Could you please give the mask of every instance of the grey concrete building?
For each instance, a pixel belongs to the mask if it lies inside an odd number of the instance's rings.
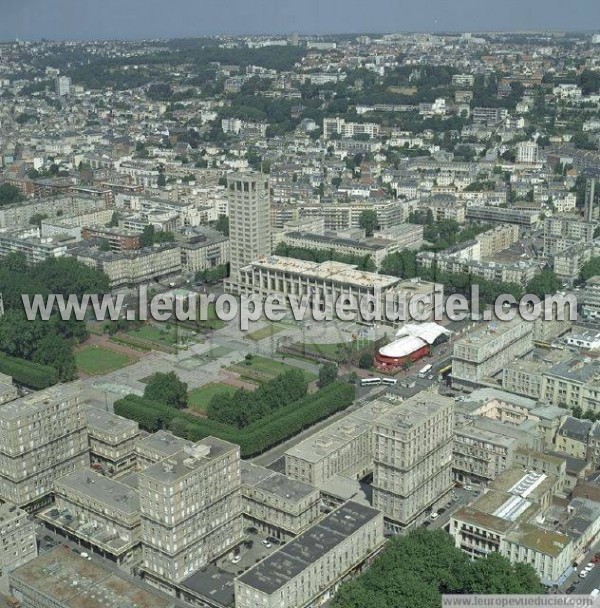
[[[161,430],[138,440],[135,446],[137,470],[142,470],[167,458],[173,456],[187,447],[193,447],[193,442],[178,437],[167,431]]]
[[[398,407],[377,419],[374,428],[373,506],[383,511],[392,531],[400,531],[412,525],[428,511],[434,509],[445,500],[452,487],[452,456],[454,425],[453,400],[424,390],[417,395],[400,403]]]
[[[129,420],[102,409],[87,404],[85,411],[88,433],[91,463],[93,468],[100,470],[103,474],[111,476],[119,475],[136,467],[136,446],[139,436],[139,425],[134,421]]]
[[[118,563],[128,562],[139,556],[140,536],[140,509],[138,495],[136,489],[127,484],[102,475],[91,470],[83,468],[66,475],[55,482],[55,504],[43,511],[38,515],[51,530],[57,531],[82,545]],[[135,475],[130,481],[135,484]]]
[[[242,497],[244,516],[247,524],[270,536],[286,540],[301,533],[320,516],[320,497],[318,488],[306,483],[291,479],[280,473],[246,462],[241,462]]]
[[[239,446],[208,436],[196,444],[186,448],[140,472],[138,485],[141,513],[143,562],[142,567],[147,579],[167,590],[220,555],[235,547],[242,540],[243,532],[241,484]]]
[[[48,501],[53,490],[54,480],[76,469],[89,466],[88,436],[80,386],[76,382],[57,386],[25,396],[0,406],[0,497],[21,507],[34,506]]]
[[[532,339],[533,323],[516,318],[510,322],[491,323],[479,330],[474,331],[457,341],[454,345],[452,360],[452,387],[468,389],[487,382],[496,374],[502,370],[506,364],[530,351],[533,345]]]
[[[20,602],[21,608],[91,608],[126,607],[145,608],[175,608],[182,605],[141,587],[135,580],[107,567],[97,560],[91,561],[84,559],[67,548],[60,546],[31,561],[12,572],[9,576],[9,586],[11,594]]]
[[[308,530],[250,569],[235,580],[235,608],[301,608],[320,605],[332,597],[341,582],[359,568],[364,561],[383,545],[383,514],[375,509],[352,502],[347,502]]]
[[[3,575],[24,564],[37,556],[37,549],[35,529],[35,524],[28,514],[11,503],[5,502],[0,505],[0,575]]]

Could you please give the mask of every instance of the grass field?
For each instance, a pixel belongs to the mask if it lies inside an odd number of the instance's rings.
[[[278,361],[255,355],[248,365],[246,360],[240,362],[228,368],[239,373],[243,377],[252,380],[269,380],[281,374],[294,369],[300,369],[308,382],[315,380],[317,376],[296,366],[290,365],[284,362]]]
[[[229,348],[221,345],[213,347],[208,351],[199,355],[194,355],[194,357],[205,359],[216,359],[228,355],[233,350]]]
[[[102,375],[122,368],[133,361],[127,355],[104,348],[94,346],[90,346],[75,353],[75,359],[79,371],[89,375]]]
[[[147,324],[137,329],[127,332],[128,335],[141,340],[146,340],[150,342],[161,343],[169,346],[174,346],[177,342],[177,335],[174,325],[167,330],[166,326],[158,326]]]
[[[225,384],[217,383],[211,383],[192,390],[188,396],[188,404],[189,408],[199,411],[204,411],[214,396],[220,394],[232,394],[237,390],[233,387]]]
[[[201,329],[211,329],[216,330],[221,329],[226,324],[217,317],[214,303],[209,303],[207,311],[207,320],[199,320],[198,322]],[[199,309],[198,316],[201,314]]]
[[[372,341],[368,340],[360,340],[355,342],[319,344],[313,343],[299,344],[298,347],[307,354],[339,361],[345,361],[347,358],[347,353],[352,351],[356,352],[373,345]]]
[[[249,339],[257,342],[266,338],[269,338],[284,330],[284,328],[272,324],[266,326],[250,333],[245,336]]]

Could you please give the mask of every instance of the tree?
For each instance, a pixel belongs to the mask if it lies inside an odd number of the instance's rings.
[[[160,187],[165,187],[167,183],[166,177],[165,177],[164,173],[161,172],[158,177],[157,182],[157,186]]]
[[[153,374],[146,386],[144,393],[144,398],[178,409],[183,409],[187,407],[188,396],[187,383],[182,382],[174,372],[163,373],[159,372]]]
[[[360,228],[364,229],[366,237],[373,237],[374,232],[378,225],[378,221],[377,214],[374,210],[363,210],[359,217],[359,224]]]
[[[0,185],[0,206],[9,205],[23,201],[25,198],[19,189],[11,184],[4,183]]]
[[[600,275],[600,256],[592,258],[582,266],[580,273],[580,278],[583,280],[587,280],[592,277]]]
[[[48,214],[39,213],[35,213],[37,214],[32,215],[29,221],[29,224],[37,226],[39,228],[41,228],[41,224],[43,220],[48,218]]]
[[[229,217],[224,214],[220,214],[217,220],[214,222],[213,227],[220,232],[225,236],[229,236]]]
[[[319,369],[319,375],[318,384],[319,388],[323,388],[336,380],[338,373],[338,368],[336,364],[331,362],[327,362],[322,365]]]
[[[48,333],[40,342],[33,358],[34,362],[50,366],[56,369],[58,374],[58,379],[63,382],[72,381],[78,377],[76,362],[72,351],[68,342],[55,333]]]
[[[371,352],[365,352],[363,353],[362,353],[359,359],[359,367],[362,369],[369,369],[373,366],[374,358]]]
[[[111,217],[111,219],[108,225],[108,227],[118,227],[119,223],[120,217],[119,213],[116,211],[114,211]]]
[[[537,275],[527,284],[526,291],[529,294],[535,294],[542,300],[544,300],[546,296],[554,295],[561,289],[561,282],[553,271],[549,270],[544,270]]]
[[[155,240],[155,230],[154,225],[150,224],[145,226],[140,237],[140,247],[144,248],[145,247],[150,247],[154,244]]]

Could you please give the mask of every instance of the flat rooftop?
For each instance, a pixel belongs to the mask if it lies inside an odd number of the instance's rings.
[[[323,557],[342,542],[372,520],[382,516],[381,512],[372,508],[353,502],[347,502],[339,508],[328,515],[322,520],[240,576],[236,580],[265,594],[271,595],[283,587],[312,564]]]
[[[287,502],[298,502],[313,494],[318,494],[317,488],[309,484],[291,479],[284,475],[250,463],[242,461],[241,466],[241,472],[242,486],[246,486],[253,487],[274,496],[282,499]]]
[[[304,460],[308,462],[315,463],[325,458],[336,451],[342,446],[355,439],[372,428],[376,419],[395,408],[401,403],[401,399],[387,397],[383,397],[370,402],[353,412],[334,422],[286,451],[286,455]]]
[[[58,487],[63,486],[82,495],[89,496],[95,501],[127,514],[134,514],[139,512],[139,500],[137,492],[129,486],[115,479],[104,476],[90,469],[83,468],[75,471],[59,478],[56,483]]]
[[[271,256],[253,262],[245,268],[249,270],[253,267],[259,267],[270,270],[300,275],[306,279],[329,280],[338,283],[344,283],[364,287],[390,288],[400,282],[400,278],[396,277],[358,270],[356,266],[333,261],[319,263],[278,256]]]
[[[172,600],[137,585],[135,581],[107,569],[96,560],[89,561],[65,547],[59,546],[49,552],[34,559],[10,573],[10,582],[20,582],[60,605],[72,608],[173,608],[180,605]]]
[[[192,446],[193,442],[176,436],[169,432],[160,430],[138,441],[136,445],[137,450],[143,455],[152,457],[157,460],[161,460],[182,451],[187,446]]]
[[[126,434],[130,434],[135,435],[139,430],[138,424],[134,421],[122,417],[115,414],[91,405],[87,404],[85,408],[85,414],[88,426],[88,429],[92,431],[96,429],[108,435],[115,436]]]
[[[179,479],[183,478],[195,470],[231,451],[239,450],[239,446],[213,437],[208,437],[170,456],[166,460],[154,464],[140,472],[139,477],[147,477],[163,483],[173,483]]]
[[[17,419],[44,410],[49,405],[77,397],[81,394],[81,388],[78,382],[73,383],[57,385],[50,388],[35,392],[7,403],[0,406],[0,418],[7,420]]]

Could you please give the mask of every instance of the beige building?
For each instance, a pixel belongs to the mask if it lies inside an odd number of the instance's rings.
[[[229,205],[230,273],[232,287],[235,291],[235,284],[239,279],[239,271],[254,261],[271,253],[271,209],[269,183],[266,177],[259,173],[235,173],[227,176],[227,189]]]
[[[518,226],[513,224],[503,224],[495,227],[476,236],[475,240],[479,242],[480,246],[480,253],[482,258],[490,257],[499,252],[506,250],[519,240],[519,235],[520,231]]]
[[[181,272],[181,247],[172,243],[165,243],[134,251],[110,252],[101,251],[95,247],[75,247],[69,250],[69,254],[74,256],[77,260],[108,275],[110,287],[114,288],[145,283],[155,280],[161,280]]]
[[[566,511],[556,512],[552,500],[554,495],[561,491],[559,479],[544,473],[531,471],[514,466],[489,485],[488,490],[469,506],[461,507],[450,519],[450,535],[454,538],[455,544],[472,558],[482,558],[495,551],[501,553],[512,563],[526,563],[532,566],[544,584],[553,585],[571,572],[572,563],[581,559],[586,549],[597,537],[600,524],[598,520],[599,504],[588,500],[574,499]]]
[[[570,409],[577,407],[581,408],[583,412],[590,410],[594,412],[600,412],[600,362],[580,357],[575,357],[557,364],[544,373],[541,399],[545,402]]]
[[[199,227],[197,228],[188,228],[182,233],[177,235],[177,240],[181,248],[181,262],[182,270],[189,272],[195,272],[207,270],[227,264],[230,258],[230,251],[229,238],[214,230]]]
[[[241,462],[242,497],[244,516],[248,526],[255,527],[262,533],[284,540],[298,535],[308,528],[320,515],[320,497],[318,488],[306,483],[291,479],[280,473],[246,462]]]
[[[37,556],[37,547],[34,521],[22,510],[11,503],[5,502],[0,505],[0,575],[3,575],[26,563]]]
[[[564,250],[576,244],[587,243],[591,242],[594,238],[595,222],[582,220],[579,216],[571,215],[557,216],[549,217],[544,220],[543,243],[543,254],[548,257]]]
[[[481,329],[472,332],[455,342],[452,357],[452,383],[455,388],[471,388],[481,383],[489,382],[490,379],[504,368],[506,364],[527,353],[533,346],[532,340],[533,324],[517,318],[512,321],[495,323]]]
[[[33,393],[0,406],[0,498],[21,507],[37,505],[49,501],[55,480],[76,469],[89,466],[88,438],[84,411],[79,383],[71,383],[57,386]]]
[[[310,606],[318,606],[332,598],[339,584],[356,570],[383,545],[383,514],[375,509],[353,502],[347,502],[318,523],[234,580],[236,608],[302,608]]]
[[[135,447],[139,437],[139,428],[138,423],[90,405],[86,405],[85,411],[88,433],[91,463],[93,468],[100,470],[104,475],[115,476],[135,468],[136,462],[136,456]]]
[[[434,510],[445,501],[453,485],[452,476],[452,456],[454,425],[454,400],[428,391],[424,391],[400,403],[398,407],[377,419],[374,430],[373,506],[383,511],[391,531],[400,531],[412,525],[429,510]]]
[[[146,579],[169,591],[174,583],[178,583],[222,554],[234,548],[243,538],[242,503],[239,446],[211,437],[207,437],[191,447],[187,447],[164,460],[148,467],[139,473],[138,489],[141,511],[143,569]]]
[[[83,468],[59,478],[55,484],[55,505],[45,510],[38,515],[50,529],[57,531],[76,541],[85,548],[90,548],[101,555],[119,563],[129,562],[139,557],[140,533],[140,509],[137,491],[128,484],[107,477],[88,469]],[[135,484],[135,475],[130,481]]]

